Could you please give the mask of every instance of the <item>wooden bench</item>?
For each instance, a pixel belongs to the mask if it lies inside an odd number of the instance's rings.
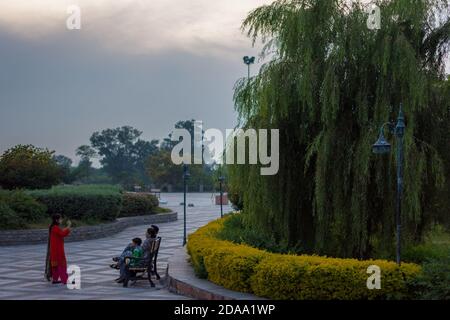
[[[161,241],[161,237],[156,237],[150,244],[148,251],[148,257],[147,261],[144,261],[144,258],[135,258],[129,257],[125,258],[126,270],[126,277],[123,283],[123,287],[128,287],[129,280],[134,283],[139,280],[143,280],[147,279],[150,283],[151,287],[156,287],[151,277],[154,275],[158,281],[161,278],[157,272],[157,259]],[[139,266],[132,266],[130,262],[133,262],[133,265],[137,264]]]

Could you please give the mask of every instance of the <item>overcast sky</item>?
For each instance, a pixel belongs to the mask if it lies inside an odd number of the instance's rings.
[[[258,55],[260,48],[253,48],[250,40],[240,32],[241,23],[249,11],[273,0],[0,0],[0,152],[17,144],[30,144],[55,150],[76,160],[74,151],[78,146],[89,143],[89,138],[94,131],[126,125],[131,125],[144,132],[143,137],[148,140],[164,138],[172,129],[177,120],[195,119],[204,121],[204,128],[232,129],[237,122],[232,99],[234,82],[248,73],[242,61],[244,55]],[[74,4],[81,8],[81,30],[66,30],[67,7]],[[260,65],[256,63],[252,73],[256,73]]]
[[[178,120],[194,119],[203,120],[205,128],[234,128],[236,121],[232,99],[234,83],[247,72],[241,56],[258,54],[260,48],[252,48],[251,42],[240,30],[241,22],[251,9],[273,1],[269,0],[96,0],[0,0],[0,152],[17,144],[30,144],[51,149],[75,159],[74,151],[79,145],[88,143],[90,135],[95,131],[125,125],[131,125],[141,130],[145,139],[160,139],[166,136]],[[81,30],[66,30],[67,6],[77,4],[81,9]]]

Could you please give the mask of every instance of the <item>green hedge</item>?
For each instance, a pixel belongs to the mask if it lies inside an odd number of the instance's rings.
[[[112,186],[84,185],[82,186],[61,186],[46,190],[29,191],[28,193],[41,203],[47,206],[48,210],[48,214],[61,214],[67,218],[81,220],[86,220],[93,219],[107,221],[115,220],[119,215],[122,205],[122,194],[119,187]]]
[[[126,217],[133,216],[154,214],[155,210],[158,206],[159,202],[156,196],[148,194],[128,193],[123,194],[123,199],[122,208],[120,212],[120,217]]]
[[[0,201],[0,229],[4,230],[15,229],[21,229],[25,227],[26,223],[24,219],[23,219],[15,212],[5,203]]]
[[[271,299],[320,300],[333,300],[388,299],[397,297],[406,298],[413,298],[414,294],[408,284],[419,275],[421,268],[417,265],[409,263],[404,263],[399,267],[396,263],[384,260],[369,260],[361,261],[354,259],[341,259],[316,256],[277,254],[259,250],[243,244],[237,244],[216,238],[227,218],[222,219],[212,222],[189,236],[187,248],[195,271],[199,275],[206,277],[211,281],[228,289],[251,293]],[[367,285],[367,268],[372,265],[380,266],[381,272],[381,290],[368,290]]]
[[[12,191],[0,190],[0,229],[19,229],[25,227],[27,223],[38,222],[47,217],[46,212],[47,208],[42,204],[37,201],[31,196],[21,191]]]

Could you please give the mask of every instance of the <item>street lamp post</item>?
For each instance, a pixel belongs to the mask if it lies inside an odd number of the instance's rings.
[[[186,221],[186,203],[187,183],[188,178],[189,180],[190,174],[188,170],[188,167],[185,163],[183,166],[183,172],[184,192],[184,203],[183,201],[184,209],[184,225],[183,242],[183,246],[185,246],[187,242],[187,238]]]
[[[221,219],[223,216],[223,183],[225,179],[225,177],[221,176],[217,179],[219,180],[220,192],[220,199],[221,215]]]
[[[398,265],[401,265],[401,215],[402,205],[401,203],[403,195],[403,163],[404,159],[403,142],[405,130],[405,121],[401,103],[396,125],[392,123],[385,123],[380,129],[380,134],[378,140],[372,147],[373,153],[378,154],[385,154],[391,152],[391,145],[386,140],[384,136],[384,130],[385,126],[389,126],[395,135],[397,142],[397,152],[396,156],[397,160],[397,187],[396,210],[396,261]]]
[[[247,56],[243,57],[244,64],[245,63],[248,67],[248,79],[250,79],[250,66],[252,63],[253,65],[255,61],[255,57],[252,57]]]

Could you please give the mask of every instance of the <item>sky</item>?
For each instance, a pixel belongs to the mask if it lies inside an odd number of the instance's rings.
[[[165,138],[178,120],[194,119],[203,121],[204,129],[215,128],[222,130],[234,128],[238,121],[232,101],[234,83],[248,73],[242,61],[243,55],[258,56],[260,45],[253,47],[252,42],[240,29],[243,20],[250,10],[273,1],[271,0],[0,0],[0,153],[16,144],[29,144],[50,149],[72,158],[76,164],[75,148],[88,143],[93,132],[128,125],[143,131],[143,138],[147,140]],[[69,5],[78,5],[81,10],[81,30],[68,30],[66,26]],[[252,68],[252,75],[257,72],[262,62],[258,61]]]
[[[29,144],[50,149],[76,160],[75,149],[82,144],[88,144],[92,132],[128,125],[143,131],[143,138],[148,140],[165,138],[178,120],[196,119],[204,121],[204,129],[215,128],[223,130],[233,127],[238,123],[232,100],[234,83],[248,73],[241,59],[245,55],[259,56],[260,47],[252,47],[252,42],[240,29],[241,23],[249,11],[272,0],[91,0],[0,0],[0,153],[17,144]],[[81,30],[67,30],[66,23],[68,16],[67,7],[75,4],[81,8]],[[252,68],[252,74],[258,72],[259,62]]]

